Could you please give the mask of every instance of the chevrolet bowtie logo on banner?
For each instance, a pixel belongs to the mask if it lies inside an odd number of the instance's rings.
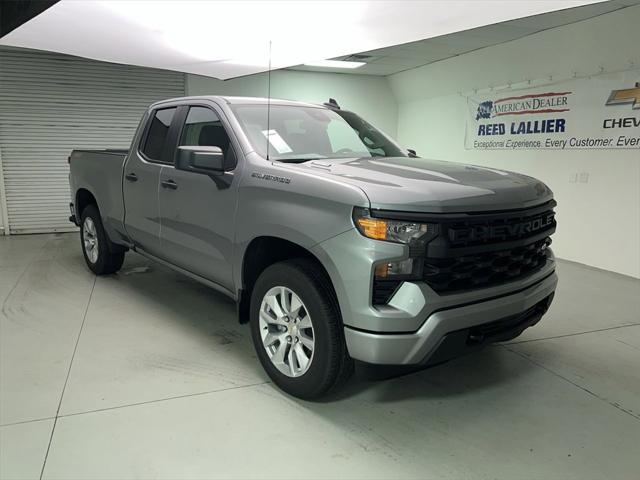
[[[633,109],[640,109],[640,82],[637,82],[634,88],[615,90],[612,91],[611,94],[606,103],[607,106],[613,105],[617,105],[630,103]]]

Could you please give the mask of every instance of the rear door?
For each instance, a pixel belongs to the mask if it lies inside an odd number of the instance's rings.
[[[163,165],[171,164],[173,160],[173,151],[175,147],[175,133],[178,123],[178,107],[170,107],[154,109],[150,114],[139,144],[133,146],[124,168],[123,190],[125,209],[125,226],[127,233],[137,247],[155,256],[161,257],[160,238],[160,221],[158,197],[160,174]]]
[[[172,166],[164,166],[161,173],[159,190],[161,223],[162,257],[177,266],[208,279],[233,292],[232,269],[231,264],[235,214],[237,199],[237,179],[234,175],[238,170],[236,152],[240,151],[231,139],[222,120],[222,114],[209,105],[190,105],[180,117],[186,116],[177,145],[219,146],[225,155],[227,164],[237,165],[234,170],[214,175],[177,170]]]

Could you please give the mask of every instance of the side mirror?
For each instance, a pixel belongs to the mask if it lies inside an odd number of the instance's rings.
[[[177,155],[176,168],[182,170],[208,174],[213,173],[220,173],[225,171],[224,156],[221,148],[214,146],[179,146]]]
[[[408,154],[410,158],[418,158],[418,156],[415,150],[413,149],[407,149]]]

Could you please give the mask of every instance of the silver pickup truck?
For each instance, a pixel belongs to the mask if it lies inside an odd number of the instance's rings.
[[[237,301],[239,321],[249,323],[258,358],[273,381],[288,393],[303,398],[316,398],[339,386],[353,372],[354,360],[375,364],[400,365],[434,365],[493,342],[514,338],[541,318],[550,305],[557,281],[550,237],[555,229],[553,194],[544,183],[524,175],[482,167],[422,159],[405,149],[354,113],[340,109],[335,101],[320,105],[270,99],[206,96],[167,100],[151,105],[142,119],[129,150],[74,150],[70,156],[71,220],[80,227],[81,244],[88,267],[99,276],[119,271],[126,251],[134,251],[209,285]]]

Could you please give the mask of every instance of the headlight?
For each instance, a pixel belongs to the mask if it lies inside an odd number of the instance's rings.
[[[356,207],[353,213],[354,222],[361,234],[368,238],[406,244],[431,232],[434,226],[426,223],[419,223],[408,221],[384,219],[371,217],[368,209]]]

